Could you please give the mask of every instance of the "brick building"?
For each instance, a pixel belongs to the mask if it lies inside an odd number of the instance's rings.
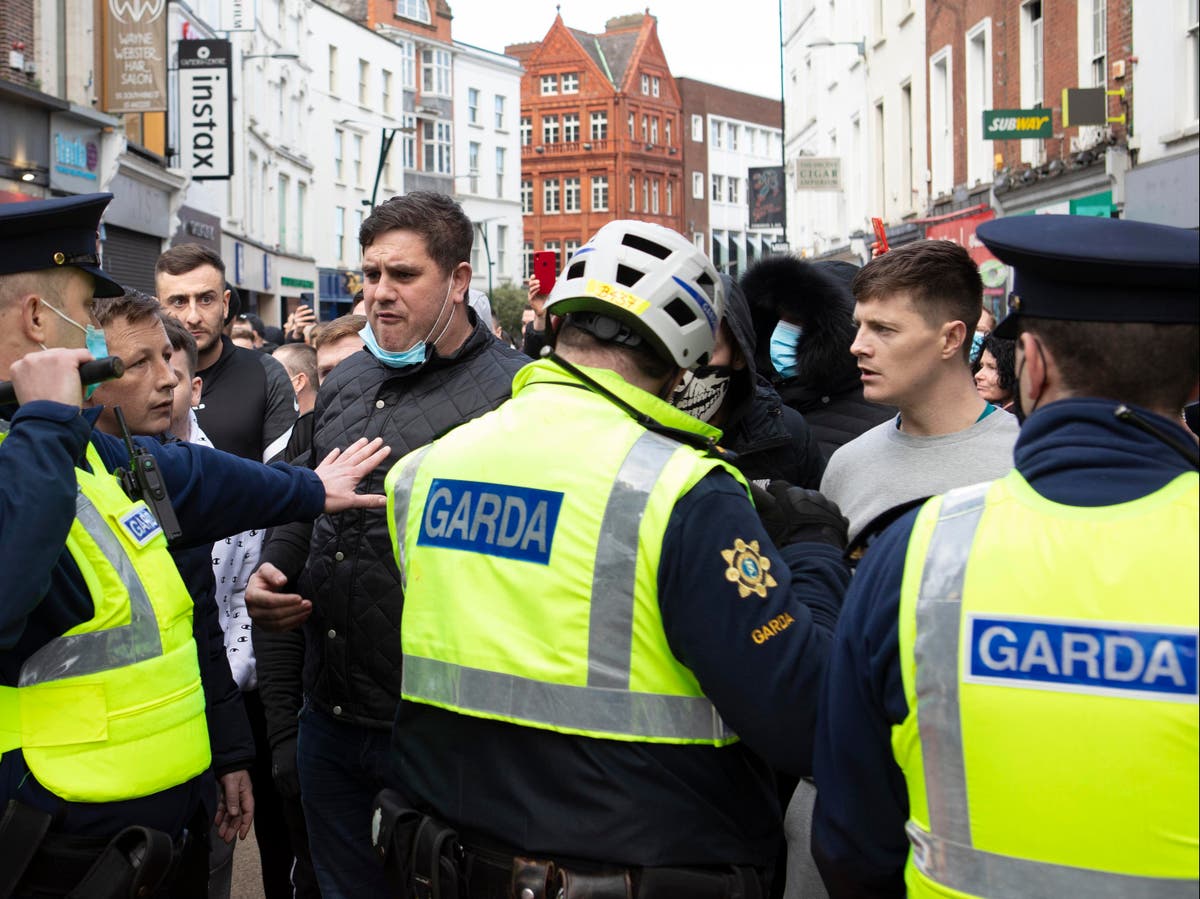
[[[609,19],[602,34],[591,34],[567,27],[559,15],[541,42],[510,45],[505,52],[517,58],[525,69],[521,91],[521,192],[524,215],[524,262],[529,274],[534,248],[558,251],[561,266],[572,252],[607,222],[621,218],[636,218],[683,230],[681,100],[657,36],[655,18],[647,13]]]
[[[1059,211],[1109,215],[1118,207],[1121,177],[1128,166],[1126,127],[1118,122],[1105,126],[1063,127],[1062,89],[1088,87],[1127,90],[1126,97],[1108,97],[1108,115],[1116,119],[1133,100],[1126,67],[1132,51],[1132,5],[1130,0],[958,0],[954,2],[927,2],[929,172],[933,215],[988,203],[990,190],[999,212]],[[990,141],[983,133],[983,111],[994,109],[1031,109],[1041,107],[1050,111],[1054,134],[1049,138]]]
[[[690,235],[697,247],[709,253],[716,267],[737,277],[758,257],[768,254],[773,243],[783,238],[783,227],[750,228],[750,168],[781,166],[781,102],[685,77],[676,81],[682,102],[682,154],[684,170],[683,233]]]

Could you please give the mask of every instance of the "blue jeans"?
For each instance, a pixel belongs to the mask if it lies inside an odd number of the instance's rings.
[[[300,714],[297,755],[302,802],[307,822],[312,861],[323,899],[365,899],[369,897],[386,897],[391,894],[382,864],[372,848],[370,837],[371,805],[377,793],[390,784],[390,729],[375,729],[343,722],[306,704]]]

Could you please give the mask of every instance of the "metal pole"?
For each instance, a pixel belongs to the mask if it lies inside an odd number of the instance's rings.
[[[400,129],[383,128],[381,134],[381,149],[372,191],[370,202],[370,207],[372,211],[375,207],[380,182],[385,163],[396,133]]]
[[[488,266],[488,293],[489,305],[492,301],[493,281],[493,265],[487,234],[486,226],[487,222],[477,223],[482,239]]]
[[[786,116],[785,93],[785,43],[783,9],[783,0],[779,0],[778,7],[780,42],[780,71],[781,107],[780,111],[781,131],[781,193],[783,212],[782,242],[787,244],[787,212],[788,208],[786,160]]]

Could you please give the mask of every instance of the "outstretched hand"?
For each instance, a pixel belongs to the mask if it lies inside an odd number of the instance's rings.
[[[251,576],[246,586],[245,599],[247,610],[255,625],[268,631],[279,632],[290,630],[300,626],[312,613],[312,603],[298,594],[284,592],[288,585],[288,577],[271,563],[265,561]]]
[[[324,512],[332,514],[354,508],[385,508],[388,499],[383,494],[361,494],[354,491],[358,484],[390,455],[391,448],[383,444],[382,437],[367,442],[366,438],[360,438],[343,451],[334,448],[314,471],[325,485],[326,497]]]

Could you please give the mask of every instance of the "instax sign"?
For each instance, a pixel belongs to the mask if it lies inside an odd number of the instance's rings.
[[[231,42],[224,40],[180,40],[179,45],[179,80],[180,142],[181,167],[190,171],[194,180],[229,180],[233,173],[233,140],[231,114]]]

